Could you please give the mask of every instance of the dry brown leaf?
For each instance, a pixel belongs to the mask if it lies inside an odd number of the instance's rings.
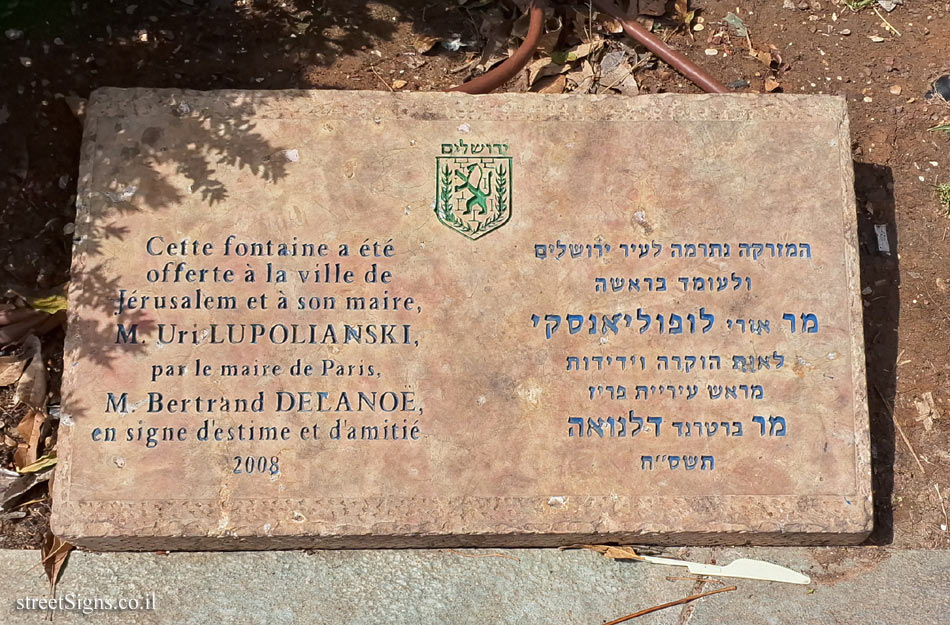
[[[532,86],[531,91],[540,93],[553,94],[559,94],[563,93],[566,87],[567,79],[566,75],[560,73],[559,75],[546,77],[539,80]]]
[[[750,50],[750,56],[752,56],[767,66],[770,66],[772,61],[772,57],[770,53],[765,51],[757,50]]]
[[[17,426],[17,430],[25,442],[15,450],[13,459],[17,470],[36,462],[40,454],[39,444],[43,425],[46,419],[45,413],[30,409]]]
[[[19,349],[15,353],[4,356],[0,356],[0,386],[7,386],[16,383],[19,379],[28,362],[28,358],[23,349]]]
[[[0,325],[7,325],[19,322],[31,318],[37,318],[36,311],[28,307],[22,308],[11,307],[7,304],[0,312]]]
[[[624,31],[621,22],[617,19],[601,12],[597,17],[597,21],[601,26],[605,32],[612,34],[618,34]]]
[[[622,51],[608,52],[602,59],[600,67],[601,75],[599,79],[599,85],[601,89],[613,89],[624,95],[633,96],[638,95],[639,91],[638,85],[633,75],[633,68],[625,59],[626,54]]]
[[[599,82],[602,88],[615,90],[622,95],[631,96],[635,96],[639,94],[639,88],[635,78],[631,72],[630,66],[625,64],[616,68],[608,75],[602,76]]]
[[[24,353],[26,357],[30,358],[30,362],[21,375],[15,392],[14,399],[17,404],[22,403],[35,410],[40,411],[45,411],[47,395],[47,374],[45,364],[42,357],[40,340],[34,335],[29,335],[24,342]]]
[[[765,90],[769,92],[773,92],[780,88],[780,83],[772,76],[770,75],[765,78],[764,85]]]
[[[14,344],[20,341],[48,319],[49,315],[40,311],[29,310],[29,316],[12,323],[4,323],[0,320],[0,346],[6,346]]]
[[[591,550],[599,553],[610,559],[623,560],[643,560],[632,547],[615,546],[605,545],[583,545],[583,548]]]
[[[19,469],[20,473],[25,474],[41,472],[45,470],[54,467],[58,461],[54,451],[53,453],[39,457],[36,461]]]
[[[542,58],[530,64],[527,69],[529,87],[533,86],[537,80],[546,76],[556,75],[568,71],[569,67],[567,64],[561,65],[552,62],[550,58]]]
[[[50,583],[51,591],[55,591],[56,584],[70,553],[74,548],[72,545],[55,536],[51,533],[47,533],[41,553],[43,565]]]
[[[768,51],[762,50],[750,49],[749,54],[761,62],[765,65],[774,69],[778,69],[781,65],[781,57],[773,46],[769,45],[770,49]]]
[[[551,54],[551,61],[560,64],[570,63],[579,60],[584,59],[597,53],[605,46],[605,40],[599,40],[577,45],[562,51],[557,51]]]
[[[424,35],[419,35],[413,42],[413,49],[419,54],[424,54],[432,50],[435,45],[439,43],[439,39],[435,37]]]
[[[567,74],[568,83],[574,85],[572,91],[576,93],[589,93],[597,80],[597,76],[591,63],[585,60],[579,70],[573,71]]]
[[[32,473],[13,478],[6,477],[6,474],[0,474],[0,510],[8,510],[14,507],[21,507],[27,504],[18,501],[35,486],[49,480],[52,476],[52,471],[44,471],[46,472]]]

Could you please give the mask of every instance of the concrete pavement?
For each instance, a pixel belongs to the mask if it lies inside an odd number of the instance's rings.
[[[449,624],[596,625],[653,605],[685,597],[700,590],[695,581],[667,581],[666,576],[686,576],[686,569],[611,560],[590,551],[526,550],[419,550],[208,553],[73,553],[56,591],[63,605],[95,601],[137,598],[143,607],[147,597],[154,609],[134,611],[57,612],[53,623],[151,624],[264,623],[271,625],[368,624],[407,625]],[[950,623],[950,552],[869,548],[732,548],[670,549],[670,556],[725,564],[739,557],[759,558],[788,566],[812,576],[813,583],[807,586],[740,580],[723,580],[740,588],[633,620],[637,625],[808,624],[938,625]],[[37,551],[0,551],[0,622],[9,625],[46,622],[44,610],[24,610],[28,598],[48,598],[47,585]],[[718,587],[708,582],[701,590]]]

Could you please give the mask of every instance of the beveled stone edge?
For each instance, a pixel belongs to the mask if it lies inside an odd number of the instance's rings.
[[[70,402],[69,389],[81,383],[78,378],[78,361],[72,356],[80,350],[79,337],[69,330],[74,321],[78,322],[85,307],[81,306],[68,306],[63,349],[63,373],[61,377],[61,417],[57,432],[57,463],[51,485],[51,527],[61,508],[73,504],[70,497],[73,458],[72,441],[75,430],[75,423],[69,408]],[[67,301],[76,302],[81,300],[79,294],[82,290],[81,280],[75,280],[76,276],[82,276],[86,264],[92,218],[90,207],[94,202],[92,183],[95,174],[98,128],[101,117],[87,114],[84,121],[77,185],[75,229],[70,271],[71,279],[67,288]]]
[[[72,502],[58,505],[51,520],[54,533],[73,543],[97,549],[149,549],[152,544],[191,544],[204,549],[226,549],[229,544],[244,545],[236,548],[270,548],[275,545],[352,548],[374,544],[397,547],[452,546],[561,546],[582,540],[605,542],[652,542],[658,544],[681,544],[687,537],[696,544],[792,544],[806,540],[811,544],[854,544],[862,541],[871,532],[873,512],[869,498],[834,496],[770,496],[740,495],[695,497],[565,497],[553,505],[548,497],[367,498],[307,500],[242,500],[195,502]],[[261,508],[269,510],[266,524],[260,514]],[[111,531],[116,527],[126,528],[120,536]],[[420,510],[427,511],[424,520],[418,520]],[[751,518],[760,519],[755,525],[744,520]]]
[[[802,546],[841,546],[862,544],[868,537],[871,531],[862,527],[853,531],[831,532],[821,529],[810,531],[777,531],[763,532],[735,530],[721,530],[630,531],[605,533],[540,531],[499,533],[468,533],[434,534],[421,532],[397,534],[357,533],[342,535],[232,535],[224,536],[153,534],[146,535],[116,534],[64,533],[54,527],[54,533],[71,544],[94,551],[136,551],[169,550],[178,551],[225,550],[320,549],[468,548],[566,547],[578,544],[644,544],[666,546],[697,546],[710,545],[733,546],[747,545]]]
[[[855,181],[848,116],[846,109],[838,123],[838,150],[841,163],[842,217],[843,232],[845,236],[845,263],[848,280],[849,316],[850,323],[855,463],[855,486],[859,494],[871,503],[873,498],[870,438],[870,425],[867,389],[865,346],[863,316],[863,298],[861,292],[860,259],[857,218],[857,207],[854,186]]]
[[[511,93],[476,95],[441,92],[388,92],[357,90],[222,90],[208,91],[165,89],[101,87],[90,95],[87,117],[146,116],[164,115],[184,117],[252,115],[260,119],[304,118],[389,120],[408,119],[435,120],[468,120],[475,115],[486,121],[573,121],[592,122],[615,121],[785,121],[799,123],[804,121],[839,120],[846,115],[846,100],[841,96],[793,94],[659,94],[635,96],[568,94]]]

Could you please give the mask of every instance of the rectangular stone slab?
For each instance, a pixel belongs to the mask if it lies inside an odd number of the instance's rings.
[[[868,430],[852,165],[845,101],[825,96],[724,95],[590,96],[407,94],[360,92],[200,92],[102,89],[90,98],[83,149],[52,529],[70,542],[98,549],[240,549],[308,547],[544,546],[615,541],[645,543],[848,543],[863,540],[872,526]]]

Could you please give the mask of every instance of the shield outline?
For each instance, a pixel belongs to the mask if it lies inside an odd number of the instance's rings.
[[[435,173],[436,183],[436,190],[434,211],[440,223],[457,233],[473,241],[499,229],[510,221],[513,208],[513,183],[512,166],[513,156],[499,156],[447,155],[436,157],[436,169]],[[507,161],[508,169],[507,181],[509,186],[507,191],[508,207],[507,214],[503,221],[494,225],[491,229],[472,234],[458,229],[452,224],[443,220],[439,212],[439,206],[441,186],[440,175],[440,168],[442,160],[455,160],[460,158],[489,159],[494,161],[501,160]]]

